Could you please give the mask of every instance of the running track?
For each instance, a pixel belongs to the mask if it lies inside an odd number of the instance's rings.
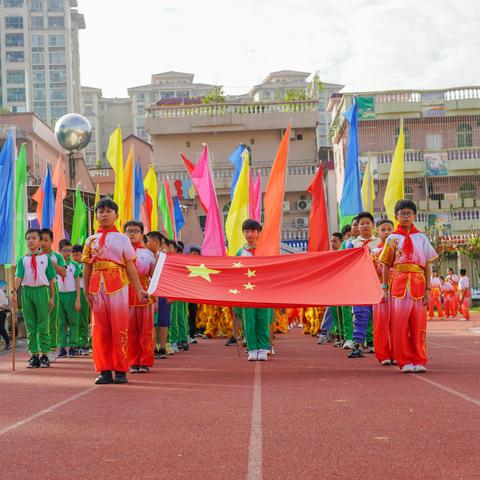
[[[480,336],[467,330],[480,324],[478,317],[475,322],[429,322],[429,372],[423,376],[402,374],[394,367],[379,367],[371,354],[365,359],[350,360],[343,352],[328,345],[317,346],[315,339],[296,330],[276,339],[278,355],[269,363],[247,363],[245,356],[238,358],[236,348],[223,346],[224,340],[203,340],[190,351],[159,362],[151,375],[130,375],[130,385],[93,386],[94,373],[89,358],[61,360],[50,369],[30,371],[23,368],[26,355],[20,354],[16,373],[9,373],[10,354],[0,354],[0,447],[3,478],[28,480],[125,479],[255,480],[260,479],[462,479],[479,478],[478,453],[480,442]]]

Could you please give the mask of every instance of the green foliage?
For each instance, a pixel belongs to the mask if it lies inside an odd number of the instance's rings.
[[[319,99],[320,95],[320,91],[321,93],[324,89],[324,86],[322,81],[321,80],[319,75],[317,71],[313,77],[308,89],[308,98],[311,99]]]
[[[226,101],[224,93],[223,88],[222,86],[215,86],[202,100],[203,105],[204,104],[212,104],[225,103]]]
[[[297,90],[291,89],[293,90],[289,90],[285,91],[283,100],[286,101],[294,101],[307,100],[307,93],[303,90]]]

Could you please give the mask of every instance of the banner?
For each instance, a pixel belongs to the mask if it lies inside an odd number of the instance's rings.
[[[448,176],[448,160],[447,153],[424,153],[425,167],[425,176],[429,177]]]
[[[374,96],[370,96],[368,97],[357,97],[358,111],[358,116],[359,120],[370,120],[375,119]]]

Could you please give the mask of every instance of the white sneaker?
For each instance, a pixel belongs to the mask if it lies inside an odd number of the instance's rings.
[[[353,349],[354,347],[354,345],[353,340],[346,340],[344,343],[342,348],[345,349]]]
[[[269,349],[268,354],[273,356],[274,354],[275,356],[275,351],[274,346],[271,346],[270,351]]]
[[[415,372],[415,368],[413,364],[407,364],[403,366],[401,370],[403,374],[404,373],[413,373]]]
[[[382,366],[388,366],[392,365],[392,361],[390,360],[383,360],[381,363]]]
[[[256,361],[258,360],[258,356],[259,352],[258,350],[254,350],[250,352],[249,351],[248,357],[248,361]]]
[[[323,334],[319,336],[317,344],[323,344],[327,343],[329,338],[327,334]]]
[[[260,361],[267,361],[268,359],[268,353],[269,351],[264,349],[260,349],[259,351],[258,349],[258,356],[257,360]]]
[[[426,367],[423,365],[415,365],[414,368],[414,373],[423,373],[427,371]]]
[[[57,353],[54,351],[50,351],[47,355],[48,358],[50,363],[54,363],[56,361],[57,357]]]

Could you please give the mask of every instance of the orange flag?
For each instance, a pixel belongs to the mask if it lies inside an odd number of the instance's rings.
[[[306,191],[312,196],[312,205],[310,215],[310,232],[308,246],[308,252],[317,252],[330,250],[329,249],[328,218],[325,197],[324,186],[323,165],[320,163],[320,168]]]
[[[134,193],[133,191],[134,187],[134,172],[133,149],[133,145],[131,145],[129,153],[126,164],[124,168],[124,185],[125,189],[124,204],[124,210],[123,212],[125,221],[133,220],[133,215]]]
[[[43,207],[44,193],[41,184],[36,191],[32,196],[32,198],[36,203],[37,201],[36,214],[36,218],[38,222],[40,230],[42,227],[42,211]]]
[[[53,185],[57,187],[55,203],[55,214],[53,226],[53,231],[54,237],[53,248],[58,251],[58,244],[61,239],[65,238],[64,221],[63,202],[66,196],[66,186],[65,175],[63,167],[63,155],[60,153],[52,179]]]
[[[264,196],[264,215],[265,219],[263,229],[259,237],[254,255],[280,255],[281,231],[285,185],[286,169],[287,164],[291,124],[289,124],[279,146],[271,171]]]

